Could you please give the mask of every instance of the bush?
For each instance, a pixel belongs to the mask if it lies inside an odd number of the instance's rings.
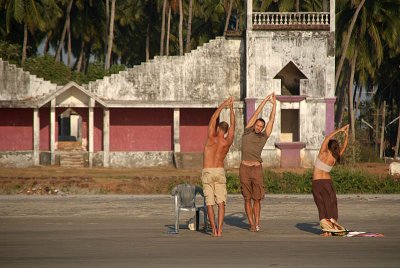
[[[56,84],[60,85],[64,85],[70,81],[72,77],[72,73],[70,69],[61,62],[55,62],[54,58],[50,55],[46,55],[42,57],[34,57],[28,58],[26,62],[23,67],[25,71],[29,71],[30,73]]]
[[[240,182],[240,181],[239,177],[235,174],[231,173],[227,173],[226,175],[227,181],[227,189],[228,193],[234,194],[241,193]]]
[[[126,69],[125,65],[114,65],[108,70],[104,70],[104,64],[100,62],[94,62],[90,63],[88,69],[87,73],[75,72],[71,71],[63,62],[55,62],[54,57],[50,55],[43,56],[35,57],[28,58],[26,62],[23,67],[25,71],[29,72],[33,75],[35,75],[44,79],[50,81],[59,85],[66,85],[69,81],[73,81],[80,85],[89,83],[89,81],[94,81],[98,79],[101,79],[106,76],[117,73]],[[0,56],[1,58],[2,44],[0,42]]]
[[[400,180],[389,176],[389,175],[383,178],[380,178],[358,169],[354,169],[348,166],[335,166],[331,172],[331,176],[337,193],[342,194],[355,194],[359,193],[366,194],[389,194],[400,193]],[[312,176],[312,170],[310,169],[303,174],[299,174],[288,172],[280,173],[276,173],[268,169],[264,169],[263,176],[267,194],[268,193],[281,194],[311,194]],[[227,187],[228,193],[233,194],[240,193],[240,179],[236,174],[228,173],[227,176]]]
[[[3,41],[0,40],[0,58],[2,58],[4,60],[14,64],[18,63],[18,59],[19,59],[21,52],[21,46],[18,44],[11,44],[7,42]]]

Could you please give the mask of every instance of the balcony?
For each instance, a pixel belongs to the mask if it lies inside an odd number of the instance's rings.
[[[253,24],[253,30],[317,30],[330,31],[330,16],[329,12],[253,12],[252,18]]]

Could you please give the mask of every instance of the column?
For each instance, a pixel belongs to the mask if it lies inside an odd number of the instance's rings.
[[[330,8],[329,12],[330,16],[330,30],[331,32],[335,32],[335,1],[329,1],[330,3]]]
[[[109,167],[109,140],[110,134],[109,136],[110,122],[110,112],[108,108],[104,108],[103,111],[103,166],[105,167]]]
[[[247,98],[245,99],[246,105],[246,120],[245,124],[246,126],[248,122],[253,115],[255,111],[255,109],[257,98]]]
[[[95,101],[94,99],[90,99],[89,107],[88,128],[88,136],[89,134],[88,141],[88,153],[89,167],[93,167],[93,158],[94,138],[94,111]]]
[[[181,151],[180,146],[180,109],[178,108],[174,108],[173,119],[174,119],[173,124],[173,132],[174,138],[173,136],[174,144],[174,151],[175,153],[179,153]]]
[[[247,30],[252,30],[252,24],[253,26],[252,19],[252,1],[254,0],[247,0],[246,8],[247,20],[246,30],[249,31]]]
[[[33,115],[33,162],[35,166],[38,166],[40,163],[39,159],[40,141],[40,125],[39,108],[34,108]]]
[[[51,165],[54,165],[55,163],[55,112],[56,100],[55,98],[51,100],[50,115],[50,151],[51,161]]]
[[[326,122],[325,129],[326,135],[330,133],[334,130],[334,106],[336,99],[335,97],[331,98],[325,98],[326,108]]]

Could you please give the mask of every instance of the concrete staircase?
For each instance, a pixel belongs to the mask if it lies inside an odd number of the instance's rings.
[[[85,152],[82,148],[82,143],[78,141],[60,141],[62,142],[58,142],[58,154],[60,158],[60,166],[62,167],[75,168],[82,168],[85,166],[85,162],[84,158]]]
[[[6,61],[3,61],[0,57],[0,100],[16,100],[35,99],[40,98],[48,94],[56,91],[58,87],[57,85],[34,75],[33,75],[19,67],[14,64],[10,64]]]
[[[235,85],[239,83],[240,50],[240,41],[236,40],[228,40],[223,37],[218,37],[181,56],[156,56],[148,62],[144,62],[131,68],[95,81],[89,82],[85,87],[87,90],[96,94],[105,100],[118,100],[141,101],[151,102],[156,101],[186,101],[190,100],[207,101],[214,101],[219,99],[221,95],[228,95],[232,78],[238,80],[231,83]]]

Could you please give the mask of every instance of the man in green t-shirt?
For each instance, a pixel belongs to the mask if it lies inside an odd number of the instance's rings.
[[[276,97],[274,92],[263,100],[247,124],[242,137],[242,146],[241,159],[242,159],[239,171],[241,186],[241,191],[245,201],[244,205],[250,227],[249,228],[250,231],[261,231],[260,222],[261,200],[265,197],[265,188],[263,182],[262,161],[261,154],[264,146],[271,134],[275,118],[276,108]],[[273,106],[270,114],[268,123],[266,124],[262,118],[258,118],[258,116],[268,101],[272,103]]]

